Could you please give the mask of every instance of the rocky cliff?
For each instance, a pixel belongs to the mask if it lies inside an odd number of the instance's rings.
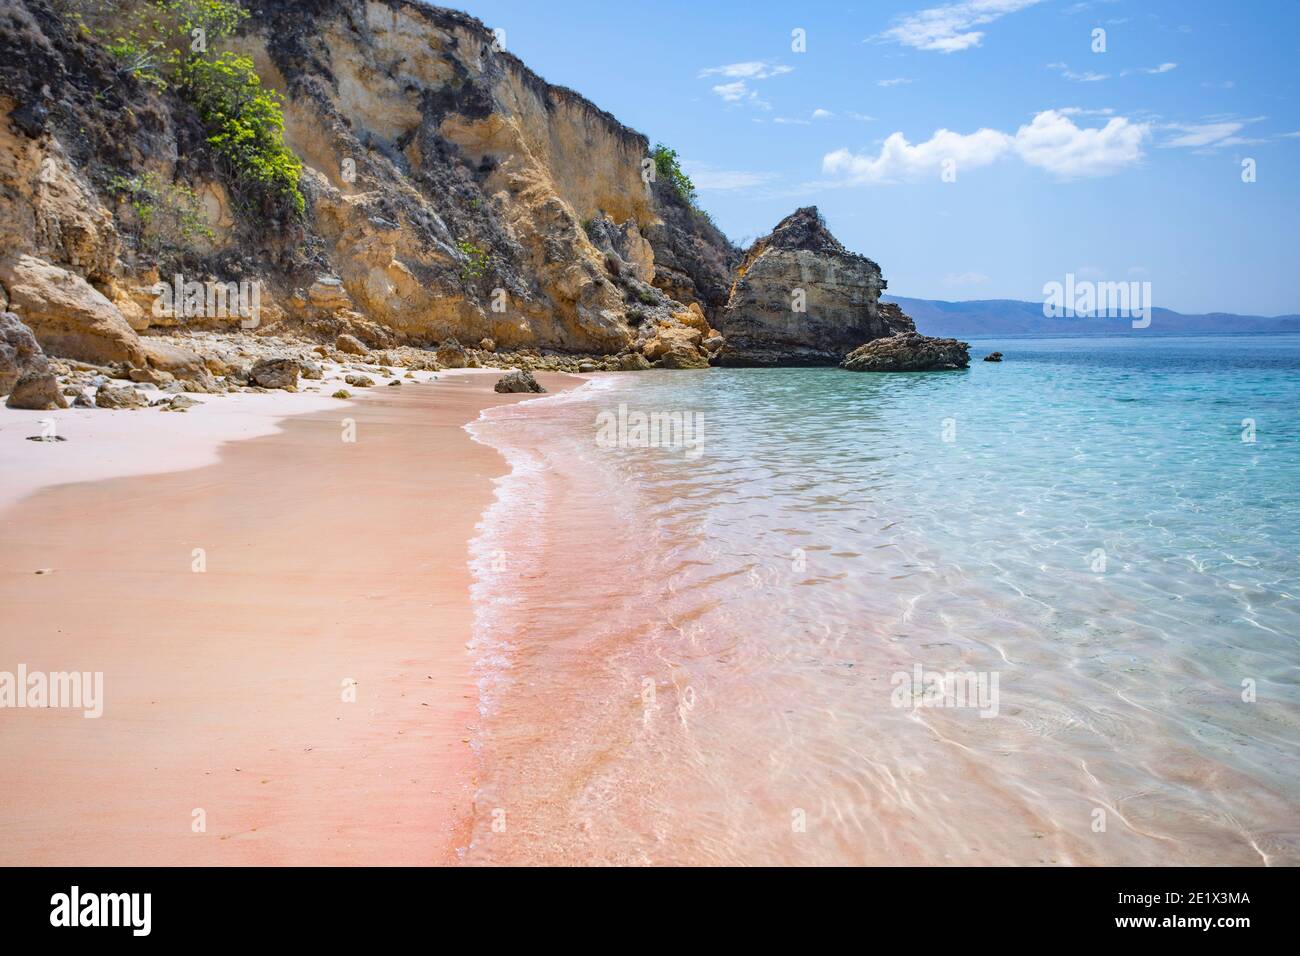
[[[470,16],[405,0],[261,0],[223,48],[251,57],[262,83],[284,95],[284,142],[302,162],[303,217],[296,222],[240,200],[191,103],[130,70],[110,48],[114,16],[126,16],[142,2],[102,3],[20,0],[0,10],[0,200],[5,254],[26,255],[88,281],[136,331],[178,324],[172,316],[155,316],[153,283],[178,271],[201,280],[260,279],[262,320],[321,332],[356,332],[371,345],[491,339],[496,346],[607,354],[644,349],[662,330],[711,332],[706,319],[721,311],[738,251],[667,183],[646,177],[648,140],[570,90],[547,84],[498,44],[495,35]],[[187,213],[198,219],[184,235],[156,235],[161,205],[184,227]],[[140,223],[140,192],[150,206],[151,224]]]
[[[9,0],[0,9],[0,307],[11,307],[49,354],[101,367],[154,368],[207,382],[202,360],[158,345],[160,333],[227,331],[321,344],[335,357],[409,346],[438,348],[434,362],[514,364],[609,368],[700,368],[711,364],[832,364],[871,337],[912,328],[909,320],[878,305],[884,282],[875,263],[842,248],[813,209],[797,211],[743,256],[659,169],[647,140],[577,93],[542,81],[474,17],[408,0],[264,0],[248,4],[201,55],[127,31],[123,25],[235,4],[163,3],[158,0]],[[199,86],[183,65],[197,57],[220,73],[241,56],[250,67],[235,95],[244,110],[270,89],[283,100],[263,132],[277,142],[299,209],[249,188],[250,174],[214,136],[213,115],[233,106],[194,95]],[[196,308],[185,307],[160,307],[159,289],[175,277],[201,285]],[[213,290],[235,292],[256,285],[256,317],[213,307]],[[183,64],[172,76],[160,70],[163,62]]]
[[[717,323],[727,342],[719,358],[722,364],[745,366],[799,365],[836,365],[850,351],[865,342],[901,331],[915,331],[910,320],[895,307],[882,307],[878,297],[886,285],[879,266],[867,257],[850,252],[830,233],[816,207],[806,207],[788,216],[768,235],[755,242],[740,265],[725,308]]]

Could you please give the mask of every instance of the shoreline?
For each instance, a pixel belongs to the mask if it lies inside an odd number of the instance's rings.
[[[494,370],[465,370],[350,401],[278,394],[230,397],[193,411],[210,417],[202,426],[188,416],[96,410],[10,414],[4,432],[40,431],[34,419],[54,417],[70,441],[5,447],[6,484],[0,495],[0,595],[10,619],[0,642],[0,670],[103,672],[105,713],[97,720],[72,710],[20,709],[5,712],[0,757],[23,770],[0,795],[0,865],[452,864],[469,838],[477,761],[469,745],[478,704],[467,647],[471,633],[469,545],[507,462],[464,430],[484,408],[538,397],[493,393]],[[14,465],[80,447],[73,469]],[[538,375],[553,395],[581,382],[568,375]],[[354,421],[356,442],[340,440],[342,419]],[[76,432],[88,417],[97,430]]]

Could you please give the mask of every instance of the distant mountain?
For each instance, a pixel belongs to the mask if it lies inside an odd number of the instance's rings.
[[[967,337],[1017,335],[1101,334],[1145,334],[1248,332],[1300,332],[1300,314],[1269,317],[1222,313],[1186,314],[1155,307],[1149,328],[1134,329],[1129,318],[1045,318],[1042,302],[996,299],[955,302],[920,299],[886,295],[881,300],[895,302],[915,321],[918,331],[927,335],[947,337]]]

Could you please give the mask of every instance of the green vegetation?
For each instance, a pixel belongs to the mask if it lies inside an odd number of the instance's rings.
[[[128,230],[138,250],[153,256],[188,251],[198,239],[212,240],[214,236],[205,219],[199,200],[188,186],[163,182],[154,172],[132,177],[116,176],[109,182],[109,191],[127,201],[131,211]]]
[[[461,278],[466,281],[482,277],[486,272],[490,264],[490,253],[486,250],[479,247],[469,240],[459,240],[456,248],[467,258],[461,269]]]
[[[299,188],[302,162],[284,145],[282,99],[276,91],[264,89],[250,57],[227,52],[213,59],[191,58],[182,72],[184,88],[210,133],[207,140],[224,162],[239,191],[247,197],[252,194],[286,206],[299,218],[305,212],[305,200]]]
[[[665,180],[671,184],[679,196],[688,206],[695,207],[697,199],[696,189],[690,178],[681,168],[676,151],[657,143],[652,152],[657,178]]]
[[[109,53],[121,62],[123,72],[163,90],[173,85],[176,75],[191,58],[206,56],[209,44],[233,33],[249,15],[238,3],[225,0],[128,0],[96,4],[64,0],[68,18],[74,21],[80,31],[101,39]]]
[[[120,0],[116,2],[89,3],[84,0],[61,0],[66,15],[80,30],[103,40],[105,47],[120,63],[122,73],[162,90],[172,89],[193,105],[206,127],[207,139],[232,184],[234,197],[242,206],[259,206],[261,211],[286,210],[296,219],[303,215],[306,203],[299,186],[302,164],[284,144],[282,99],[277,92],[264,88],[249,57],[214,50],[217,43],[234,32],[250,14],[233,0]]]
[[[160,73],[160,45],[152,41],[143,41],[133,37],[118,37],[107,44],[107,51],[122,63],[121,70],[139,80],[164,90],[169,86]]]

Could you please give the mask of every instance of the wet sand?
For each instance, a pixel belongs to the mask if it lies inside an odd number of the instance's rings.
[[[471,440],[462,427],[488,405],[529,399],[492,393],[493,375],[447,375],[435,383],[376,389],[362,399],[284,420],[278,434],[223,444],[217,464],[180,471],[47,486],[0,511],[0,671],[103,671],[105,713],[96,720],[70,709],[0,710],[0,761],[8,769],[0,795],[0,865],[453,864],[467,839],[476,765],[469,743],[478,703],[466,647],[471,631],[467,545],[505,462],[494,450]],[[552,392],[579,382],[568,376],[538,375]],[[137,416],[142,429],[156,412],[98,413]],[[355,421],[356,442],[343,441],[346,419]]]

